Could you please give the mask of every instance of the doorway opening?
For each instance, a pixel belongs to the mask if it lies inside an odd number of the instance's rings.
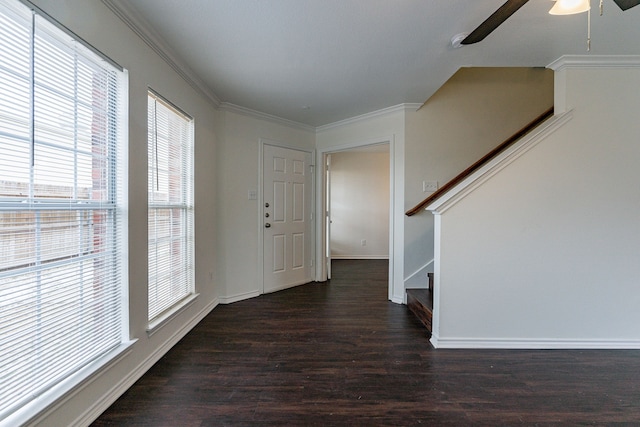
[[[316,275],[318,281],[323,281],[331,278],[331,259],[386,259],[389,266],[389,299],[392,299],[393,291],[394,251],[394,214],[393,210],[394,192],[394,170],[393,139],[384,140],[318,151],[319,171],[318,175],[317,224],[318,228],[317,251],[318,259]]]

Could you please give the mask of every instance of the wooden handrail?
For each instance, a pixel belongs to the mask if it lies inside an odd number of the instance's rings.
[[[516,141],[525,135],[547,119],[553,115],[554,109],[555,108],[551,107],[536,118],[473,164],[444,185],[414,207],[406,212],[405,215],[410,216],[414,215],[430,204],[492,159]]]

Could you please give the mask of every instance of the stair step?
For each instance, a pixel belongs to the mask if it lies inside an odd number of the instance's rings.
[[[433,298],[431,289],[407,289],[407,307],[420,321],[431,334],[432,330],[433,304]]]

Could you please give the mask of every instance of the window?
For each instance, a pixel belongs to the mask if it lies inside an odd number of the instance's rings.
[[[150,91],[148,97],[148,243],[149,258],[148,267],[148,317],[151,329],[173,312],[194,293],[194,267],[193,254],[194,250],[193,207],[193,120],[179,109]]]
[[[125,232],[121,210],[123,175],[119,168],[123,163],[119,151],[124,149],[120,119],[125,86],[124,73],[45,17],[16,1],[2,1],[0,7],[0,424],[76,374],[118,349],[125,340],[122,288],[126,283],[120,258]]]

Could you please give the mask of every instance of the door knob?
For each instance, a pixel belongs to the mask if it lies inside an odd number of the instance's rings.
[[[271,226],[271,224],[269,223],[265,223],[265,228],[270,228]]]

